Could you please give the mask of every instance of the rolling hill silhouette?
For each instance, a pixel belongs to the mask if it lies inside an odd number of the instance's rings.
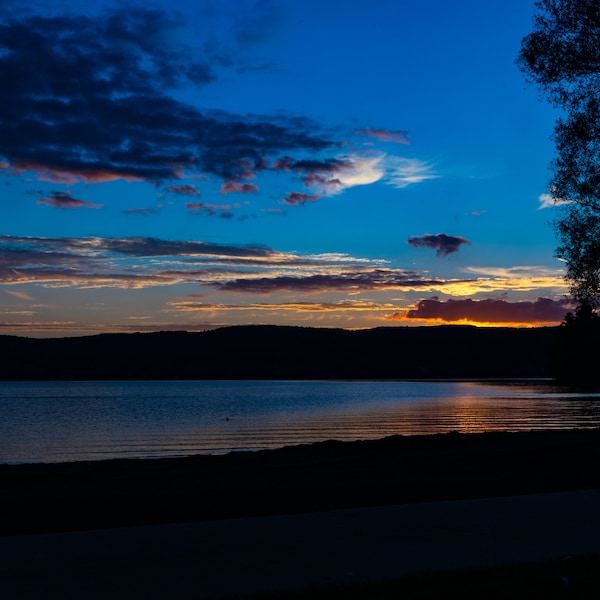
[[[445,326],[376,328],[367,330],[351,330],[276,326],[233,326],[202,332],[168,332],[96,335],[79,337],[39,339],[14,336],[0,336],[0,380],[211,379],[382,379],[507,378],[551,377],[550,360],[558,327],[547,327],[524,329],[449,325]]]

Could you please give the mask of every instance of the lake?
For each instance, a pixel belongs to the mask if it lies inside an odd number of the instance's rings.
[[[141,457],[146,458],[263,449],[335,439],[340,440],[376,439],[396,434],[411,435],[450,432],[516,431],[558,428],[600,427],[600,394],[574,393],[554,385],[551,381],[524,380],[503,382],[425,381],[132,381],[0,382],[0,463],[57,462]]]

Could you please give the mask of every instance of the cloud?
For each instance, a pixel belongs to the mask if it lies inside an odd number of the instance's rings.
[[[373,151],[367,154],[353,154],[341,156],[323,161],[294,161],[286,157],[274,163],[272,168],[278,168],[285,171],[301,171],[303,175],[302,179],[306,186],[320,185],[323,194],[330,194],[337,193],[345,189],[360,185],[369,185],[380,181],[398,188],[402,188],[431,179],[438,178],[430,164],[418,160],[393,156],[380,152]]]
[[[192,196],[196,197],[200,196],[200,192],[195,185],[191,184],[187,184],[183,185],[170,185],[165,188],[165,192],[169,192],[180,195]]]
[[[295,160],[288,156],[284,156],[274,161],[271,165],[272,169],[283,171],[295,171],[307,175],[322,174],[338,174],[345,171],[351,171],[354,167],[352,162],[348,157],[334,158],[329,158],[321,160],[311,159],[307,159]]]
[[[547,298],[538,298],[534,301],[509,302],[505,300],[493,299],[476,300],[468,299],[450,299],[446,301],[441,301],[436,297],[429,299],[425,299],[418,302],[415,309],[408,310],[404,313],[395,313],[389,319],[419,319],[449,322],[464,321],[484,323],[558,323],[562,321],[568,311],[572,309],[572,305],[566,300],[554,300]]]
[[[552,268],[541,266],[516,265],[512,267],[466,267],[462,270],[466,273],[479,276],[477,280],[483,282],[488,292],[493,290],[506,289],[517,291],[532,291],[538,289],[546,289],[555,293],[565,294],[568,288],[565,279],[565,270],[561,268]],[[466,295],[464,291],[458,295]]]
[[[391,142],[405,144],[409,144],[408,137],[408,132],[401,130],[375,129],[368,128],[354,131],[357,134],[375,138],[384,142]]]
[[[337,175],[337,176],[343,187],[353,187],[359,185],[366,185],[374,183],[381,180],[385,174],[385,170],[382,156],[374,157],[352,157],[349,161],[351,168],[345,170]]]
[[[438,178],[438,176],[434,171],[432,165],[418,159],[414,159],[398,157],[389,157],[387,163],[388,177],[387,175],[388,182],[398,188],[403,188],[413,184],[421,183],[425,181]]]
[[[283,203],[291,206],[296,205],[303,204],[307,202],[315,201],[321,198],[322,196],[314,194],[309,194],[297,192],[291,192],[283,199]]]
[[[266,247],[254,245],[230,245],[196,241],[174,241],[151,238],[53,238],[0,236],[0,282],[9,285],[35,283],[49,286],[100,287],[144,287],[172,285],[178,283],[195,283],[218,291],[263,295],[278,292],[309,293],[324,291],[338,291],[438,289],[447,284],[445,280],[422,276],[411,270],[382,268],[379,261],[357,258],[343,254],[301,255],[280,252]]]
[[[538,199],[540,203],[538,210],[560,206],[571,203],[571,201],[564,199],[556,197],[550,194],[545,193],[540,195]]]
[[[445,234],[439,234],[433,235],[429,234],[425,234],[422,236],[412,236],[407,239],[407,243],[415,247],[424,247],[436,249],[436,256],[445,256],[458,251],[461,245],[470,244],[470,241],[460,236],[453,236]]]
[[[174,241],[140,237],[124,238],[56,238],[0,236],[0,283],[11,285],[33,283],[49,286],[100,287],[146,287],[190,283],[218,289],[228,282],[239,282],[242,278],[249,281],[265,276],[278,277],[293,272],[300,280],[307,273],[338,274],[379,262],[336,254],[305,256],[281,252],[259,245],[232,245],[195,241]]]
[[[147,216],[152,215],[159,214],[160,210],[159,208],[154,208],[149,208],[126,209],[122,211],[123,214],[132,215]]]
[[[165,240],[150,237],[104,238],[97,237],[77,238],[24,237],[0,235],[0,264],[28,264],[71,261],[76,261],[82,258],[89,259],[97,259],[111,255],[144,257],[171,256],[198,257],[220,257],[254,259],[269,259],[280,260],[284,255],[264,246],[258,245],[232,245],[195,241]]]
[[[187,203],[186,208],[194,213],[209,216],[219,215],[222,218],[232,218],[233,214],[231,210],[232,205],[229,204],[225,205],[219,205],[201,202],[195,202],[193,203]]]
[[[37,204],[42,205],[47,205],[56,208],[74,209],[82,207],[96,209],[101,208],[103,205],[90,202],[73,198],[69,191],[64,192],[54,191],[49,195],[43,197],[37,201]]]
[[[381,181],[397,185],[397,158],[388,156],[383,153],[371,153],[367,155],[346,155],[320,160],[294,160],[288,156],[283,157],[273,162],[271,166],[274,170],[299,173],[302,181],[308,187],[316,186],[322,196],[336,194],[346,189],[360,185],[368,185]],[[416,179],[410,183],[417,183]]]
[[[416,319],[433,321],[526,324],[556,324],[570,308],[567,303],[540,298],[534,302],[507,302],[506,297],[517,292],[523,298],[531,298],[532,289],[537,296],[568,292],[549,288],[559,280],[558,274],[545,277],[542,268],[520,267],[506,273],[490,269],[487,276],[468,279],[446,279],[415,271],[389,267],[387,262],[337,253],[306,255],[280,251],[260,245],[222,244],[193,240],[173,240],[144,237],[114,238],[53,238],[0,235],[0,285],[15,298],[31,300],[30,290],[36,286],[35,299],[46,293],[39,288],[53,288],[58,295],[64,287],[76,290],[116,289],[126,291],[171,286],[173,295],[167,300],[162,293],[158,304],[151,293],[144,297],[144,313],[153,314],[153,328],[160,328],[161,319],[155,317],[168,310],[184,314],[202,310],[212,321],[227,324],[226,317],[219,317],[219,313],[243,311],[243,316],[234,314],[229,322],[256,322],[283,317],[296,323],[318,319],[327,314],[333,320],[320,322],[332,325],[343,316],[345,327],[354,319],[362,326],[384,324],[387,319],[414,323]],[[443,302],[436,297],[421,301],[414,307],[404,308],[407,304],[435,294],[448,296],[487,295],[503,295],[503,300],[450,300]]]
[[[119,179],[156,182],[207,173],[229,181],[244,176],[243,162],[260,165],[268,154],[320,151],[338,144],[321,136],[317,125],[306,120],[279,115],[272,117],[242,116],[219,111],[202,110],[178,101],[169,92],[188,85],[204,86],[217,78],[216,67],[225,68],[217,53],[206,46],[202,52],[184,45],[176,33],[183,20],[178,16],[163,11],[129,7],[95,15],[22,16],[3,20],[0,26],[0,79],[3,83],[0,99],[0,162],[13,173],[32,172],[40,179],[65,183],[80,181],[97,182]]]
[[[5,293],[13,296],[19,299],[24,300],[30,301],[34,299],[30,295],[23,292],[13,291],[7,290],[3,290]]]
[[[237,193],[248,194],[255,193],[259,191],[259,187],[254,184],[242,183],[238,183],[230,181],[222,183],[221,190],[221,194],[225,195],[231,193]]]
[[[240,278],[214,284],[220,291],[264,295],[285,291],[290,292],[311,293],[329,291],[360,291],[402,289],[412,289],[437,285],[443,287],[444,281],[421,277],[416,272],[397,269],[370,269],[366,270],[319,274],[303,276],[285,276],[250,278]]]
[[[191,178],[211,180],[221,193],[260,193],[260,186],[247,181],[268,170],[287,174],[307,188],[304,202],[335,194],[355,186],[381,182],[401,188],[437,177],[430,164],[411,158],[402,158],[376,152],[358,154],[355,135],[368,136],[377,142],[407,144],[407,132],[398,129],[364,128],[336,133],[307,118],[280,113],[263,115],[234,113],[180,102],[180,91],[207,86],[225,75],[267,66],[249,63],[248,49],[275,30],[282,13],[277,3],[260,0],[240,4],[233,10],[219,4],[200,7],[196,17],[203,19],[193,39],[181,33],[188,21],[176,12],[137,6],[95,9],[95,14],[60,14],[63,4],[45,8],[43,17],[31,10],[12,11],[13,16],[0,22],[0,130],[0,170],[9,174],[62,184],[95,183],[123,180],[164,187],[164,192],[198,198],[201,194],[196,185],[176,182]],[[211,36],[211,23],[228,38],[228,42]],[[46,201],[53,206],[68,207],[64,197]],[[300,197],[288,196],[283,203],[294,206]],[[78,204],[73,199],[69,207],[92,207],[91,203]],[[222,18],[230,19],[226,28],[215,22]]]
[[[217,304],[189,301],[172,301],[167,303],[178,311],[188,312],[215,311],[247,311],[251,310],[304,312],[318,313],[327,312],[354,312],[358,311],[379,312],[388,312],[393,305],[389,304],[379,304],[375,302],[346,299],[332,302],[289,302],[267,303],[233,304]]]

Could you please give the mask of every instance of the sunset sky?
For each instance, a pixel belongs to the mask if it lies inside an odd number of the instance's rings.
[[[534,0],[368,0],[207,0],[130,3],[0,0],[0,334],[55,336],[180,329],[193,331],[238,324],[277,324],[354,328],[458,323],[531,326],[558,324],[568,309],[563,265],[554,256],[556,242],[551,224],[556,215],[545,196],[553,150],[551,135],[557,112],[539,99],[514,63],[522,37],[531,30]]]

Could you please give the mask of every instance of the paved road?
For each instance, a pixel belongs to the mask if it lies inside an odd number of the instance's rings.
[[[149,526],[84,532],[0,538],[0,597],[6,600],[103,598],[118,599],[215,599],[230,595],[334,583],[378,580],[405,574],[552,559],[575,554],[600,553],[600,490],[592,491],[343,510],[301,515],[249,518],[184,524]]]

